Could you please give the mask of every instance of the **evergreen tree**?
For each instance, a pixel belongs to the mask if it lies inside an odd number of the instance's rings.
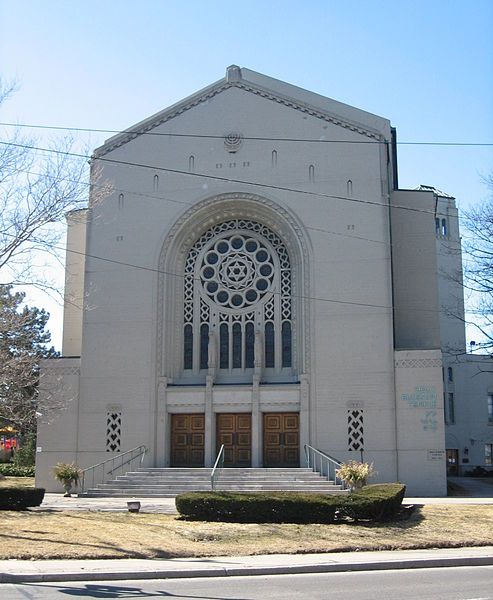
[[[56,357],[58,354],[53,347],[48,347],[51,337],[50,331],[45,330],[49,315],[45,310],[23,305],[25,294],[13,291],[11,285],[0,285],[0,423],[13,426],[19,432],[21,439],[29,434],[36,434],[36,414],[38,406],[39,363],[42,358]]]

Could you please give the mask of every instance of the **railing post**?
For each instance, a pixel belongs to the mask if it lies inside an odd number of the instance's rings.
[[[125,464],[131,465],[134,460],[140,456],[140,462],[142,465],[147,450],[146,446],[142,445],[132,449],[120,454],[120,453],[102,462],[82,470],[81,480],[83,493],[89,486],[89,479],[86,483],[86,473],[89,478],[89,471],[91,475],[91,484],[93,488],[97,484],[95,480],[98,472],[101,471],[100,483],[104,483],[108,475],[112,475],[118,471],[123,472]],[[107,471],[107,466],[111,467],[109,471]],[[123,459],[128,456],[128,460]]]
[[[314,448],[308,444],[305,444],[304,447],[308,468],[311,468],[315,472],[319,472],[321,477],[326,477],[329,482],[332,476],[334,483],[337,483],[338,478],[336,474],[337,469],[341,466],[341,463],[332,457]],[[345,489],[344,484],[342,489]]]

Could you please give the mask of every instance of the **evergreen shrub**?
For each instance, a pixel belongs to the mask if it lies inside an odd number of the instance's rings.
[[[0,463],[0,472],[2,475],[16,477],[35,477],[35,466],[28,467],[24,466],[18,466],[13,463]]]
[[[187,520],[192,520],[255,523],[333,523],[344,519],[382,521],[392,517],[398,511],[405,493],[405,486],[401,484],[379,484],[366,487],[350,495],[332,495],[286,492],[233,493],[227,492],[195,492],[179,495],[176,499],[176,506],[180,515]]]
[[[2,487],[4,488],[0,488],[0,510],[24,510],[30,507],[38,506],[42,503],[46,489],[40,488]]]
[[[13,457],[13,462],[16,466],[21,467],[35,467],[36,441],[36,435],[31,433],[26,435],[23,441],[21,446],[15,450]]]

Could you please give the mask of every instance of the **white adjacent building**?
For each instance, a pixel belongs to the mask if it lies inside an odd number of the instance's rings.
[[[464,432],[470,432],[466,399],[469,382],[459,372],[468,359],[457,359],[451,348],[465,348],[463,324],[451,316],[452,308],[463,315],[462,291],[440,273],[460,265],[460,255],[442,251],[460,247],[455,200],[431,188],[398,190],[395,133],[388,120],[237,66],[231,66],[223,79],[117,135],[95,151],[91,165],[100,178],[94,183],[111,182],[113,193],[100,200],[90,199],[89,209],[68,214],[66,296],[62,358],[44,362],[43,393],[64,394],[67,408],[39,425],[36,484],[57,490],[50,468],[58,461],[74,461],[84,468],[144,443],[149,466],[212,466],[221,443],[226,445],[226,466],[303,466],[305,443],[341,460],[358,459],[373,462],[378,473],[375,481],[403,481],[412,494],[442,495],[446,493],[446,448],[457,450],[457,465],[465,456]],[[489,441],[488,415],[468,446],[469,459]],[[486,401],[492,374],[475,380]],[[444,391],[451,437],[445,444]]]

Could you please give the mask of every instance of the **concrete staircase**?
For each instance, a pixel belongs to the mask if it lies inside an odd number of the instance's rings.
[[[173,497],[182,493],[194,491],[211,491],[210,477],[211,468],[143,468],[133,472],[129,472],[111,481],[87,490],[78,495],[84,497]],[[252,492],[257,491],[293,491],[332,494],[343,494],[347,492],[332,481],[328,481],[317,473],[308,468],[224,468],[219,473],[216,483],[216,491]]]

